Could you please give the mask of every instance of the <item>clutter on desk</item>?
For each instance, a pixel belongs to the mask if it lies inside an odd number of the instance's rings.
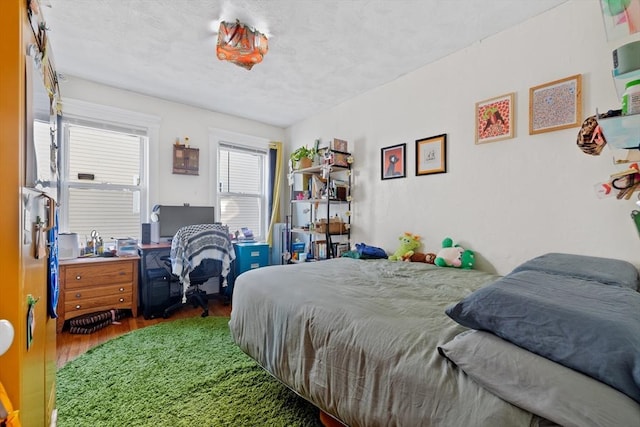
[[[89,256],[94,255],[92,256],[101,255],[104,251],[104,243],[102,238],[98,232],[95,229],[91,231],[89,239],[86,239],[86,245],[83,251],[81,248],[81,256]]]
[[[118,257],[129,256],[134,256],[138,255],[137,244],[138,244],[137,239],[132,238],[128,237],[126,238],[120,238],[116,239],[116,254]]]
[[[237,230],[234,237],[236,241],[241,242],[251,242],[255,241],[254,235],[252,230],[246,227],[242,227],[241,230]]]

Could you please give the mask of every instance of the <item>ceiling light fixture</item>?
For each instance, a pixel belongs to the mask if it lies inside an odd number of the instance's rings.
[[[216,49],[218,59],[231,62],[249,70],[256,64],[261,62],[268,49],[268,41],[266,36],[260,32],[238,21],[231,23],[222,21],[220,24]]]

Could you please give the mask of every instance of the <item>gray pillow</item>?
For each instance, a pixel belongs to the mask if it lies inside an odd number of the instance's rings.
[[[631,288],[634,290],[639,290],[639,273],[636,267],[630,263],[622,260],[598,257],[579,255],[560,253],[549,253],[529,260],[515,268],[512,273],[531,270],[596,281],[605,284]]]
[[[640,293],[627,288],[612,286],[603,286],[597,282],[535,271],[522,271],[508,275],[474,292],[456,304],[447,308],[446,312],[453,320],[469,328],[488,331],[521,347],[590,376],[615,388],[640,403]]]
[[[640,421],[640,405],[622,393],[594,379],[516,346],[488,332],[476,331],[467,331],[438,348],[439,352],[483,387],[504,400],[561,425],[569,427],[604,426],[628,426],[637,425]]]

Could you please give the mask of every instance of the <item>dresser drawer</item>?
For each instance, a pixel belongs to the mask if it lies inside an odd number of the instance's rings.
[[[134,281],[133,266],[131,262],[113,262],[90,265],[66,266],[64,273],[64,280],[66,289],[82,288],[94,286],[132,282]]]
[[[69,302],[76,301],[104,296],[115,295],[132,295],[133,287],[132,283],[120,284],[105,286],[81,288],[66,290],[65,293],[65,301]]]
[[[79,300],[66,300],[64,306],[67,319],[90,313],[118,308],[130,308],[132,303],[132,294],[123,294],[121,295],[111,295],[92,298],[87,298]]]

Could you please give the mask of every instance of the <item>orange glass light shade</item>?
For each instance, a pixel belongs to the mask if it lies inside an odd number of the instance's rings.
[[[229,61],[237,65],[250,70],[256,64],[261,62],[268,49],[268,41],[265,35],[258,31],[250,28],[237,21],[235,23],[221,22],[220,24],[216,49],[217,59]]]

